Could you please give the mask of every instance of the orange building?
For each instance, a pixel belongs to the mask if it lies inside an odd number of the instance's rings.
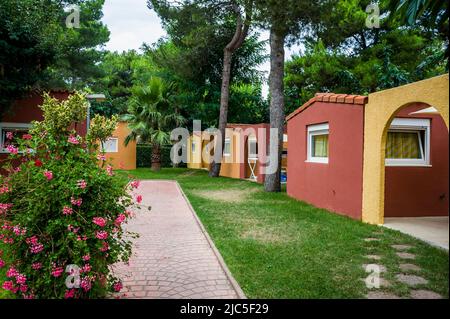
[[[132,170],[136,169],[136,142],[132,141],[125,147],[125,140],[126,136],[130,133],[130,129],[128,127],[127,122],[119,122],[116,129],[111,137],[104,143],[103,148],[105,152],[106,158],[108,163],[112,165],[114,169]]]
[[[226,133],[220,175],[225,177],[254,180],[260,183],[264,182],[264,175],[260,173],[260,164],[265,155],[268,150],[270,131],[270,125],[265,123],[259,124],[229,124],[226,129]],[[190,138],[188,143],[189,147],[188,158],[188,168],[197,169],[209,169],[210,157],[211,159],[210,151],[213,147],[213,142],[211,142],[211,137],[208,133],[202,134],[196,131]],[[288,151],[283,151],[282,170],[287,171],[287,163],[286,159]],[[283,144],[284,150],[287,150],[287,134],[285,134]],[[258,134],[259,129],[264,130],[262,135]],[[261,143],[265,143],[265,147],[260,147]]]

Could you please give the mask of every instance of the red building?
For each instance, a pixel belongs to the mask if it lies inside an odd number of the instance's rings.
[[[31,126],[31,121],[39,121],[43,120],[42,110],[38,107],[43,104],[43,98],[42,93],[31,93],[29,96],[15,102],[13,106],[4,114],[0,120],[0,167],[3,160],[7,157],[8,153],[3,147],[6,136],[6,132],[11,131],[19,134],[27,132]],[[61,101],[66,99],[70,96],[70,91],[54,90],[49,93],[53,97]],[[87,131],[87,123],[85,122],[77,126],[77,131],[79,135],[85,135]]]
[[[369,97],[340,94],[318,94],[287,117],[290,142],[288,148],[288,160],[289,176],[287,184],[287,191],[290,196],[328,210],[362,220],[364,147],[364,127],[365,107]],[[449,178],[448,161],[448,133],[446,125],[440,115],[415,113],[430,106],[422,103],[412,103],[396,114],[387,133],[385,183],[385,217],[448,216],[448,182]]]

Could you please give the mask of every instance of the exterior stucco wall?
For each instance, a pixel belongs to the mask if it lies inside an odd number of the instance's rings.
[[[319,207],[357,219],[361,219],[362,193],[363,118],[364,105],[319,102],[315,102],[302,112],[288,121],[288,131],[289,139],[287,165],[288,169],[287,192],[289,196],[305,201]],[[307,126],[322,123],[329,123],[329,164],[307,162]]]
[[[442,117],[446,125],[448,135],[449,115],[449,76],[447,74],[436,77],[395,88],[375,93],[369,95],[369,101],[365,108],[364,141],[363,195],[363,205],[362,218],[364,222],[375,224],[384,224],[385,181],[385,169],[384,165],[385,157],[385,150],[387,131],[391,122],[398,110],[407,105],[418,102],[427,104],[436,108]]]
[[[136,142],[132,141],[125,147],[125,140],[126,136],[130,134],[130,130],[126,122],[119,122],[116,129],[113,134],[112,138],[118,138],[118,152],[110,153],[105,153],[108,164],[110,162],[114,169],[119,169],[132,170],[136,169]]]
[[[421,114],[409,115],[411,113],[429,107],[427,104],[419,103],[415,103],[401,110],[394,116],[397,118],[421,118],[430,119],[431,123],[430,150],[430,166],[386,166],[385,177],[385,209],[384,213],[385,217],[406,217],[429,216],[444,216],[448,215],[449,195],[449,143],[447,127],[440,115]]]

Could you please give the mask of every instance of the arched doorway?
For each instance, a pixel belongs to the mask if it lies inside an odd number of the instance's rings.
[[[396,114],[405,107],[417,103],[421,103],[433,106],[441,115],[446,126],[448,135],[449,117],[449,81],[448,74],[440,76],[399,87],[375,93],[369,95],[369,100],[365,107],[364,132],[364,153],[362,221],[373,224],[384,224],[385,199],[385,161],[387,137],[387,133]]]

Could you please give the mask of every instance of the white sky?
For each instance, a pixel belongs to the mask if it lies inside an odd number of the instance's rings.
[[[111,34],[110,40],[106,45],[106,49],[112,51],[124,51],[133,49],[137,50],[141,47],[143,43],[151,44],[155,42],[161,37],[167,35],[160,24],[160,20],[154,11],[147,9],[147,0],[106,0],[103,10],[104,16],[102,20],[108,27]],[[291,49],[286,48],[286,60],[293,54],[298,52],[298,46]],[[270,68],[269,61],[257,68],[263,71],[269,72]],[[268,39],[269,35],[267,31],[261,34],[261,40]],[[267,96],[267,86],[264,86],[263,91],[264,96]],[[269,46],[266,51],[269,52]]]

